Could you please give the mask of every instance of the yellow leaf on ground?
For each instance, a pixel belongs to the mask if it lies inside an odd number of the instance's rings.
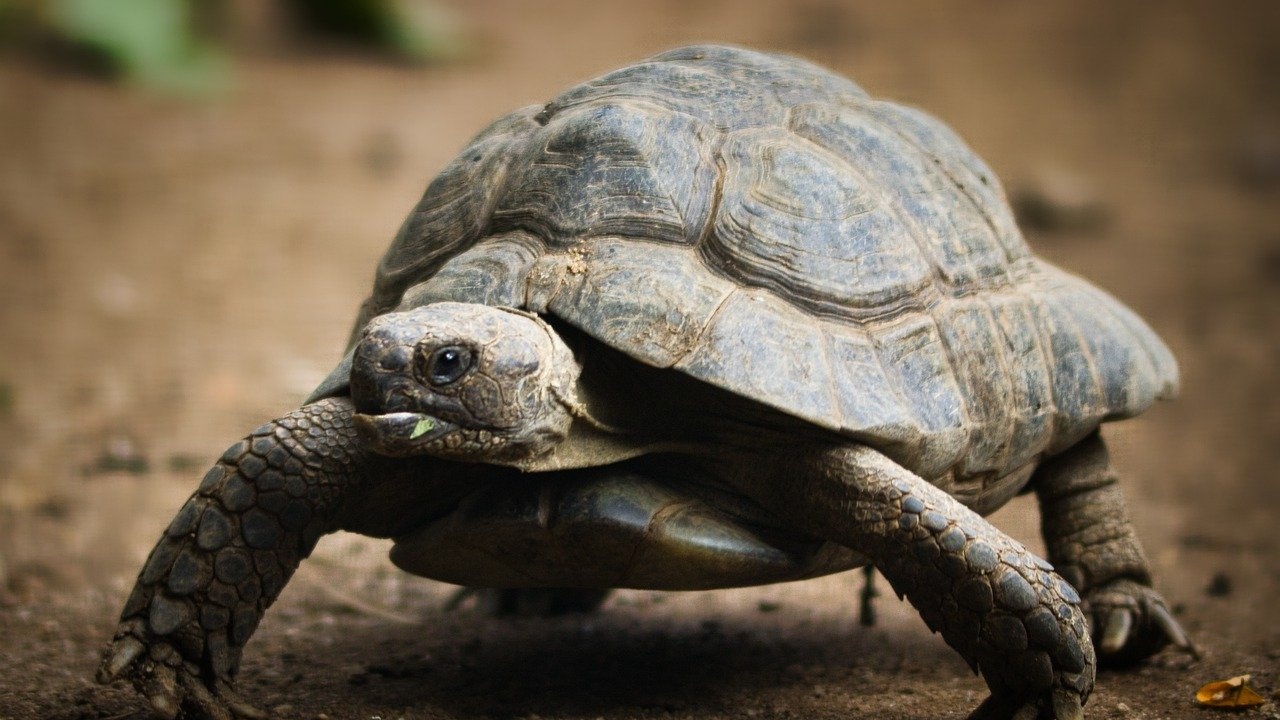
[[[1201,706],[1233,709],[1253,707],[1264,704],[1265,700],[1255,691],[1247,685],[1251,675],[1241,675],[1222,681],[1211,682],[1202,686],[1195,694],[1195,702]]]

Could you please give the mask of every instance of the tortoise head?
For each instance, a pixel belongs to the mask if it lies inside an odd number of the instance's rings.
[[[377,453],[399,457],[426,455],[457,460],[515,465],[549,451],[566,437],[576,410],[575,385],[581,370],[569,348],[549,325],[534,314],[512,309],[460,303],[438,303],[376,317],[366,326],[354,354],[350,379],[357,431]]]

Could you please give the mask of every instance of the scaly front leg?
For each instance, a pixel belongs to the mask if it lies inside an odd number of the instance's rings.
[[[749,467],[742,471],[750,493],[766,507],[773,508],[802,526],[869,556],[897,592],[910,600],[928,625],[984,676],[992,694],[970,717],[985,720],[1031,719],[1078,720],[1094,682],[1094,655],[1076,591],[1045,562],[941,490],[871,448],[854,446],[788,451],[797,461],[764,473]]]
[[[217,720],[265,717],[231,689],[241,650],[302,559],[309,555],[320,536],[333,529],[333,516],[343,499],[369,482],[368,457],[356,437],[349,400],[327,399],[304,407],[264,425],[226,451],[172,521],[144,565],[97,675],[101,683],[127,676],[161,716],[172,719],[181,710]]]

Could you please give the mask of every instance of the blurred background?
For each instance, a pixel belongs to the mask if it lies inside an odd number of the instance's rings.
[[[1278,466],[1280,459],[1280,223],[1280,4],[1273,2],[858,2],[835,0],[592,0],[0,0],[0,717],[129,717],[139,706],[129,693],[87,684],[133,576],[159,531],[220,450],[260,423],[296,405],[336,362],[378,258],[433,174],[489,120],[609,70],[683,43],[715,41],[797,54],[847,74],[874,95],[916,105],[948,122],[1000,175],[1035,251],[1113,292],[1151,322],[1182,362],[1184,397],[1107,431],[1161,587],[1206,652],[1200,664],[1169,656],[1132,675],[1104,674],[1090,717],[1182,717],[1198,683],[1251,671],[1274,713],[1280,661]],[[442,607],[451,588],[397,574],[384,560],[384,543],[333,536],[285,593],[246,652],[246,692],[284,717],[490,717],[963,717],[984,688],[902,602],[881,597],[882,624],[859,630],[853,613],[857,576],[719,594],[618,593],[598,618],[500,623]],[[994,522],[1037,548],[1034,505],[1017,501]]]

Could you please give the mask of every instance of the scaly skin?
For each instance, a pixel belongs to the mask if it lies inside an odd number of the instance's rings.
[[[752,494],[766,506],[776,508],[823,535],[868,555],[897,592],[910,600],[927,624],[982,674],[993,694],[970,716],[975,720],[1047,719],[1078,720],[1094,682],[1095,660],[1078,594],[1049,565],[950,496],[870,448],[856,446],[795,452],[799,461],[766,474],[746,470]]]
[[[1100,664],[1122,666],[1138,662],[1171,643],[1195,655],[1197,650],[1169,611],[1162,597],[1153,588],[1147,559],[1132,526],[1118,480],[1101,437],[1097,433],[1067,451],[1046,461],[1032,479],[1041,508],[1042,530],[1050,560],[1061,575],[1081,592],[1091,624]]]
[[[349,401],[334,399],[313,403],[261,427],[226,451],[167,528],[145,564],[122,613],[120,623],[97,675],[101,683],[126,676],[149,700],[158,714],[172,719],[181,710],[217,720],[265,717],[231,689],[243,646],[303,558],[310,554],[320,536],[334,529],[334,512],[345,497],[362,489],[367,461],[354,432]]]

